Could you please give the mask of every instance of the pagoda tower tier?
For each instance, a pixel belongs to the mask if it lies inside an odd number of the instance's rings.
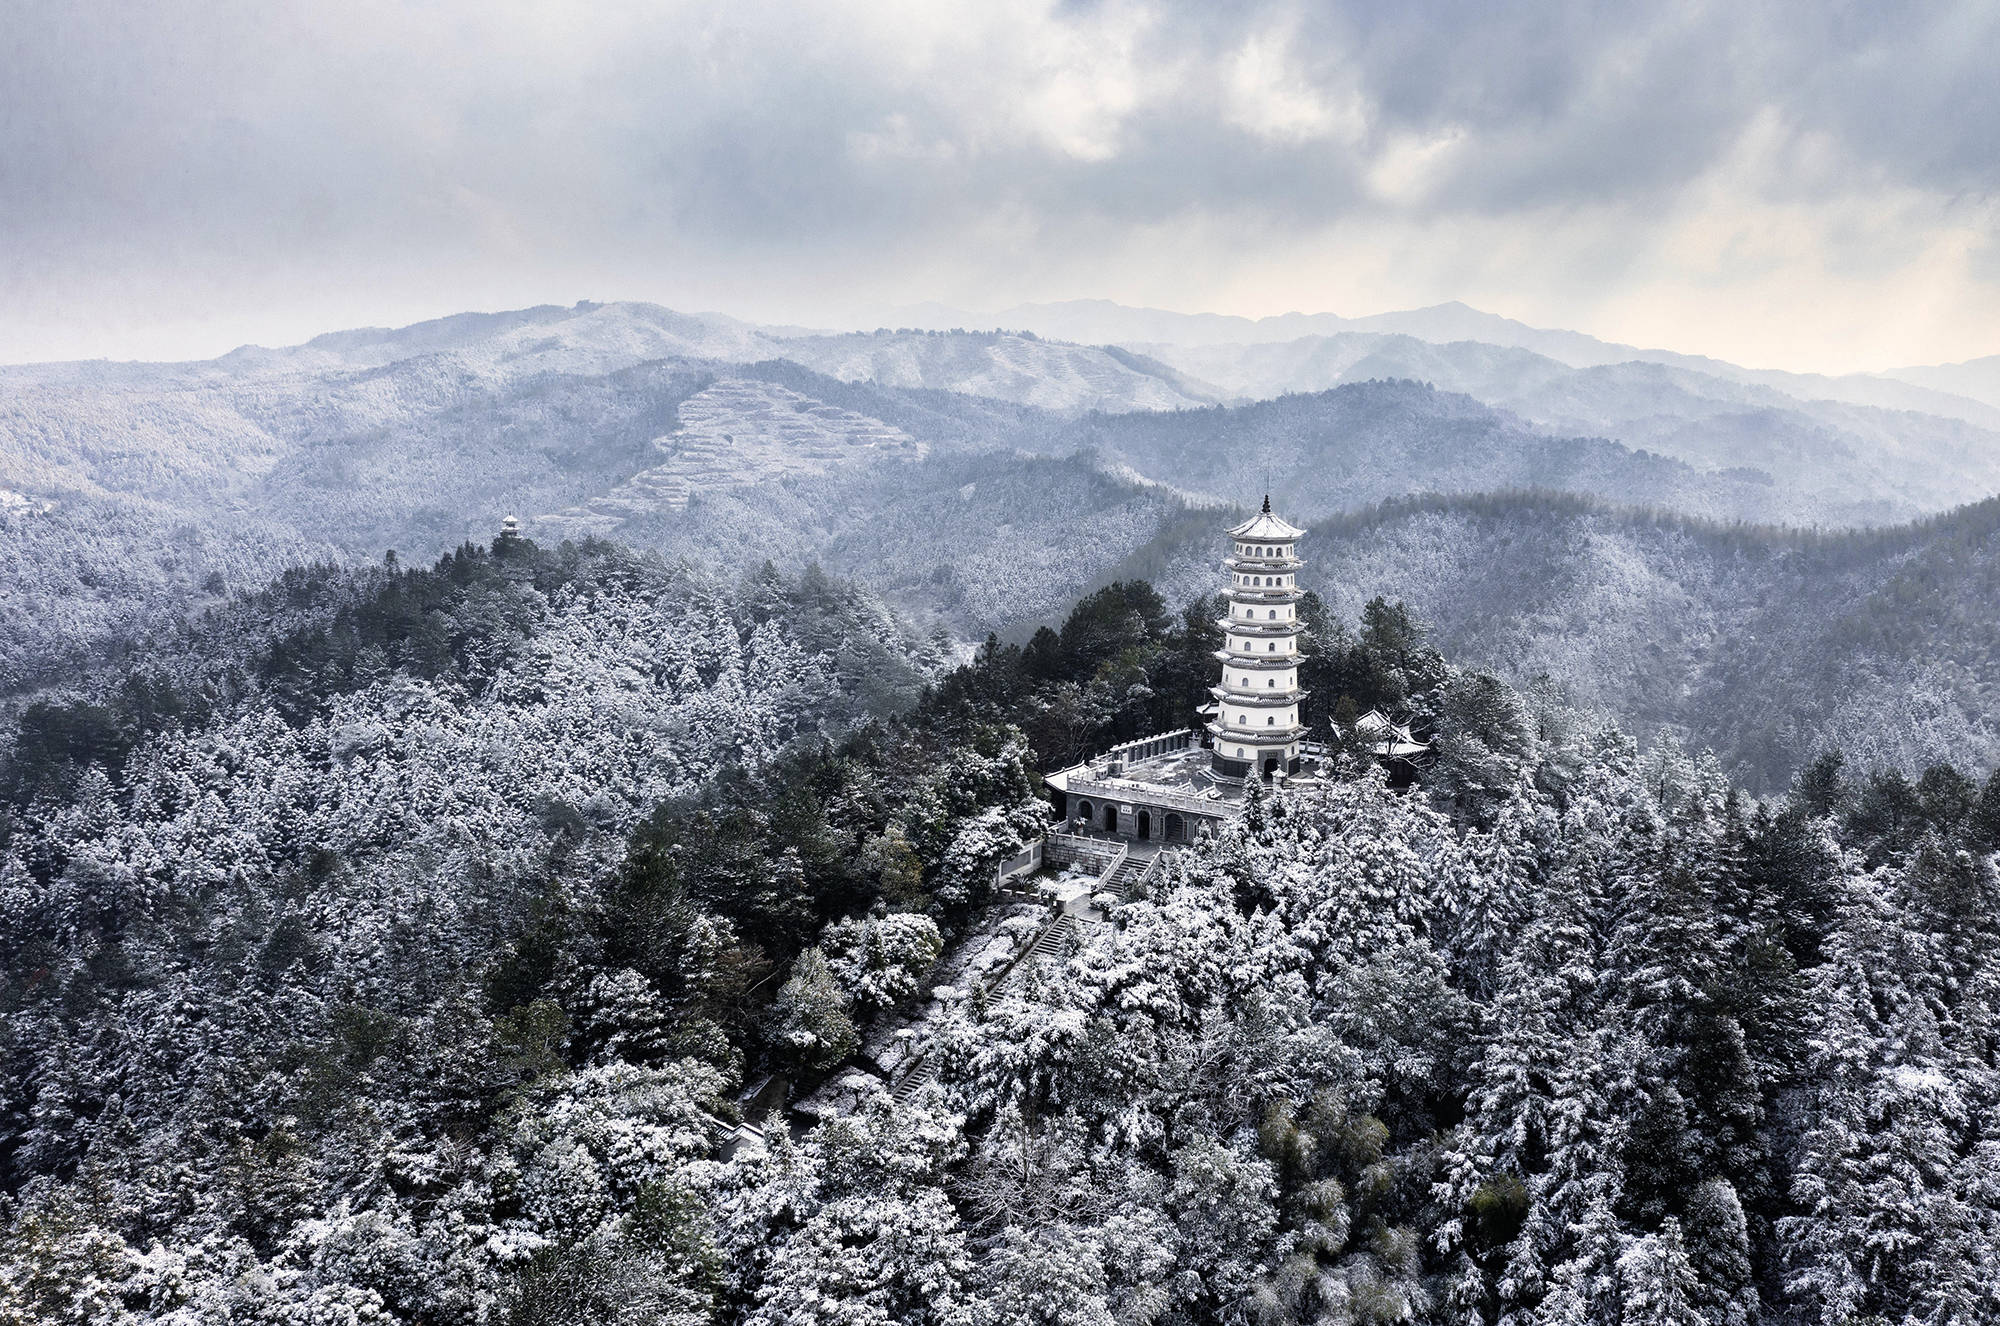
[[[1300,704],[1308,694],[1298,687],[1299,637],[1302,632],[1296,609],[1302,595],[1295,577],[1304,564],[1296,555],[1296,543],[1304,532],[1272,514],[1268,495],[1259,514],[1229,530],[1231,550],[1222,562],[1229,581],[1222,595],[1228,614],[1215,623],[1224,634],[1224,647],[1215,653],[1222,666],[1207,729],[1212,741],[1211,770],[1219,778],[1233,781],[1296,771],[1299,763],[1299,744],[1307,730],[1300,717]]]

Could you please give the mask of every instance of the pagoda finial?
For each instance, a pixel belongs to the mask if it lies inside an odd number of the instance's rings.
[[[1265,514],[1271,514],[1271,505],[1268,493],[1263,497],[1262,512]]]

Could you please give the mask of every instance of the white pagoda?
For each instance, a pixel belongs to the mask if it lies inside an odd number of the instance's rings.
[[[1228,531],[1234,548],[1223,564],[1230,582],[1221,595],[1228,605],[1227,616],[1215,624],[1226,633],[1224,647],[1214,655],[1222,662],[1221,684],[1211,690],[1216,704],[1203,708],[1212,745],[1211,769],[1217,778],[1239,783],[1247,777],[1297,773],[1300,763],[1300,744],[1307,730],[1300,720],[1300,704],[1307,694],[1298,687],[1299,636],[1297,571],[1305,564],[1296,556],[1296,542],[1305,532],[1272,513],[1268,494],[1259,513]]]
[[[1216,623],[1223,633],[1218,684],[1210,690],[1213,699],[1187,728],[1125,742],[1083,763],[1044,776],[1061,814],[1072,829],[1142,844],[1182,842],[1241,813],[1247,784],[1257,782],[1302,784],[1317,779],[1330,752],[1306,741],[1299,708],[1306,695],[1298,686],[1300,632],[1297,542],[1304,532],[1272,513],[1268,495],[1260,512],[1229,530],[1230,550],[1225,559],[1227,615]]]

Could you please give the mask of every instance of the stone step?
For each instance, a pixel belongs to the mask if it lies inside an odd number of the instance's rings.
[[[904,1104],[925,1086],[936,1080],[939,1074],[939,1066],[933,1057],[927,1054],[895,1084],[891,1092],[892,1100],[898,1104]]]

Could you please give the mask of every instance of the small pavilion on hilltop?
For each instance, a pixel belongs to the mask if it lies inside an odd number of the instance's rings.
[[[1248,784],[1295,785],[1318,783],[1333,752],[1307,740],[1300,707],[1308,694],[1298,687],[1300,633],[1297,542],[1304,532],[1273,513],[1267,495],[1260,512],[1228,530],[1229,550],[1224,559],[1226,615],[1216,623],[1224,638],[1212,702],[1199,710],[1200,726],[1123,743],[1084,763],[1044,775],[1059,813],[1074,829],[1144,843],[1181,843],[1240,814]]]

